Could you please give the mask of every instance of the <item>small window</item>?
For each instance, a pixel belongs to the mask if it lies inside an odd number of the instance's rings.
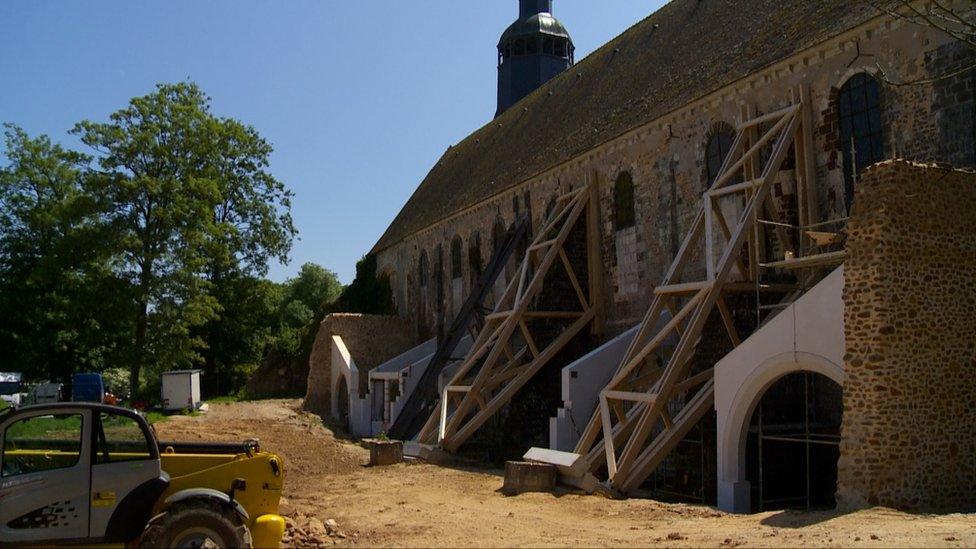
[[[504,223],[501,219],[497,219],[493,227],[492,234],[492,247],[493,253],[497,253],[505,242],[506,230]]]
[[[81,414],[69,414],[37,416],[19,420],[8,426],[4,434],[2,462],[2,476],[6,477],[74,467],[79,461],[81,453],[83,428],[83,418]]]
[[[514,56],[521,56],[525,54],[525,41],[522,39],[516,39],[514,47]]]
[[[543,54],[554,55],[554,43],[553,38],[549,36],[545,36],[543,39]]]
[[[629,172],[625,171],[619,174],[614,185],[614,225],[616,230],[621,230],[635,226],[636,221],[634,201],[634,189],[632,177]]]
[[[862,170],[868,166],[882,160],[884,156],[884,145],[881,120],[881,109],[880,86],[872,76],[866,73],[859,73],[850,78],[841,89],[838,98],[840,146],[842,150],[844,162],[845,192],[845,199],[848,209],[852,205],[855,180]]]
[[[538,38],[530,38],[526,40],[526,53],[530,55],[538,52]]]
[[[99,417],[99,422],[96,435],[97,452],[95,458],[95,464],[130,461],[137,461],[148,460],[152,457],[146,436],[138,422],[133,418],[115,414],[103,413]]]
[[[458,279],[462,277],[462,270],[463,260],[462,251],[463,245],[461,237],[457,236],[452,240],[451,247],[451,270],[453,279]]]
[[[567,40],[558,37],[555,41],[555,55],[561,57],[565,58],[567,55]]]
[[[713,134],[708,141],[706,147],[706,179],[705,190],[710,189],[718,176],[722,166],[730,151],[736,135],[731,131],[723,129]]]
[[[421,253],[418,263],[418,278],[421,289],[427,287],[429,278],[429,260],[425,251]]]
[[[480,233],[475,231],[469,241],[468,259],[470,276],[473,283],[477,282],[483,272],[483,265],[481,253],[481,242]]]

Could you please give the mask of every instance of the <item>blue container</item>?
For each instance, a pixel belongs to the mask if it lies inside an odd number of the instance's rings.
[[[80,374],[74,374],[72,378],[72,396],[71,400],[74,402],[93,402],[102,403],[105,392],[103,379],[101,374],[93,373],[82,373]]]

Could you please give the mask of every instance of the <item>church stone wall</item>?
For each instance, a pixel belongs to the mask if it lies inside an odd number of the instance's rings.
[[[719,128],[735,125],[747,105],[757,113],[770,112],[791,102],[791,89],[803,83],[810,88],[814,125],[816,184],[820,220],[844,219],[848,214],[844,196],[844,172],[838,126],[837,94],[844,82],[857,72],[875,72],[879,60],[887,64],[889,77],[905,81],[936,74],[972,55],[930,30],[880,18],[824,44],[756,72],[752,76],[717,91],[657,121],[638,128],[514,188],[417,233],[378,254],[379,268],[391,275],[399,314],[411,318],[416,341],[438,334],[438,326],[450,325],[449,312],[459,308],[454,302],[469,294],[473,279],[467,253],[477,234],[483,265],[491,258],[492,228],[499,219],[507,227],[524,208],[531,210],[534,229],[540,226],[550,198],[592,180],[599,185],[604,288],[602,294],[609,337],[638,323],[696,214],[706,182],[705,157],[707,138]],[[898,87],[882,85],[885,155],[928,161],[950,161],[959,166],[975,166],[974,139],[973,72],[969,71],[952,80],[931,85]],[[614,183],[622,170],[631,173],[637,226],[619,231],[614,229]],[[450,244],[455,235],[463,238],[465,254],[462,295],[453,295],[450,273]],[[778,173],[773,198],[790,204],[794,185],[791,170]],[[431,280],[426,288],[419,288],[418,258],[426,251]],[[688,277],[704,271],[701,260],[689,266]],[[781,221],[794,222],[795,213],[785,210]]]
[[[976,269],[976,174],[892,160],[869,168],[860,183],[850,224],[844,290],[846,343],[844,401],[838,500],[841,507],[886,506],[915,511],[976,509]]]

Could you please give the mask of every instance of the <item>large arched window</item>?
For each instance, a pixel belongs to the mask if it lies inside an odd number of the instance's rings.
[[[483,264],[481,252],[481,239],[479,231],[474,231],[469,240],[468,258],[469,270],[469,276],[473,284],[477,282],[483,272]]]
[[[418,277],[420,288],[426,288],[429,281],[429,260],[426,251],[422,251],[418,263]]]
[[[462,277],[463,263],[463,243],[460,236],[455,236],[452,241],[451,246],[451,267],[452,279],[458,279]]]
[[[634,187],[631,174],[627,171],[622,171],[617,178],[614,187],[614,224],[615,230],[620,230],[633,227],[636,222],[634,199]]]
[[[731,149],[733,143],[735,139],[735,135],[731,128],[724,125],[711,135],[706,146],[705,164],[706,172],[705,190],[709,190],[715,181],[723,164]]]
[[[848,209],[853,201],[854,185],[859,174],[866,167],[883,159],[884,153],[884,145],[881,118],[881,103],[879,82],[870,75],[862,72],[854,75],[843,85],[838,96],[838,107],[840,146],[843,152],[845,185],[845,199]]]

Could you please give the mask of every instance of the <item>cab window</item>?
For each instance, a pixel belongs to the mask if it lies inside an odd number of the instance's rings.
[[[96,449],[95,464],[129,461],[149,460],[151,456],[147,439],[138,422],[130,417],[102,412],[99,416],[99,422],[96,428]]]
[[[80,413],[69,414],[38,416],[21,419],[9,425],[5,430],[2,457],[2,476],[7,477],[73,467],[78,463],[81,453],[83,426],[83,418]]]

